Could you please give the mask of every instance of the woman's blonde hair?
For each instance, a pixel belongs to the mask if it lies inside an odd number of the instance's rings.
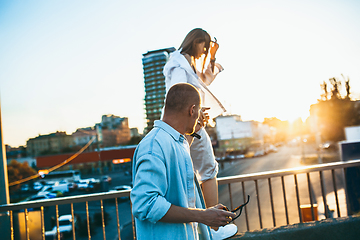
[[[180,47],[181,53],[185,53],[190,55],[190,56],[194,58],[197,50],[196,45],[200,43],[205,42],[205,52],[204,50],[205,57],[203,60],[202,72],[203,72],[205,65],[206,59],[209,51],[211,39],[210,35],[204,30],[200,28],[195,28],[189,32],[183,41]]]

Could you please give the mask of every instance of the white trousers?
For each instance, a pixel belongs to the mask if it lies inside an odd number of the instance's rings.
[[[201,137],[201,139],[194,138],[194,140],[190,148],[191,157],[193,162],[194,169],[199,181],[203,182],[213,178],[217,176],[218,170],[218,164],[215,158],[210,137],[204,128],[202,128],[197,132]]]

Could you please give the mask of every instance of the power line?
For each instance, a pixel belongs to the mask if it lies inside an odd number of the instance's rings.
[[[63,166],[68,163],[74,159],[84,151],[96,138],[96,136],[92,137],[87,144],[76,153],[69,158],[67,159],[61,163],[52,167],[49,169],[48,170],[49,173]],[[16,185],[29,181],[33,179],[35,179],[41,176],[42,175],[38,173],[38,174],[31,176],[20,180],[14,181],[16,182],[9,183],[9,186],[13,186]]]

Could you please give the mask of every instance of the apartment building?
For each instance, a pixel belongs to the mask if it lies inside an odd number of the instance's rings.
[[[69,151],[67,150],[71,148],[75,145],[74,144],[73,137],[65,132],[64,132],[56,131],[58,132],[48,134],[46,135],[40,135],[34,138],[29,139],[27,142],[27,155],[33,157],[45,154],[56,154]]]
[[[163,74],[163,68],[170,56],[171,52],[175,51],[175,48],[170,48],[162,49],[146,52],[148,53],[143,54],[143,60],[142,58],[143,67],[145,90],[145,105],[147,125],[144,132],[146,133],[150,131],[153,127],[154,121],[160,119],[165,97],[166,92],[165,83],[165,78]]]

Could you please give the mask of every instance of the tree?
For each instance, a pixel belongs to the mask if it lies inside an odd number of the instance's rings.
[[[324,141],[340,141],[345,139],[344,127],[349,126],[360,125],[360,113],[357,107],[356,101],[351,100],[350,95],[350,79],[345,80],[346,94],[344,97],[341,93],[341,83],[338,79],[334,77],[329,79],[330,85],[330,91],[326,88],[327,84],[325,82],[320,86],[324,92],[321,97],[317,104],[312,105],[310,111],[311,112],[317,115],[317,120],[318,128]],[[330,94],[330,98],[328,98],[328,94]]]
[[[349,77],[346,79],[343,74],[341,74],[344,79],[345,82],[346,94],[345,98],[348,99],[350,99],[350,79]]]
[[[11,160],[10,164],[7,166],[8,172],[8,182],[11,183],[28,177],[34,175],[38,173],[34,170],[34,169],[29,166],[27,162],[21,163],[15,160]],[[14,191],[20,188],[20,184],[10,187],[10,191]]]

